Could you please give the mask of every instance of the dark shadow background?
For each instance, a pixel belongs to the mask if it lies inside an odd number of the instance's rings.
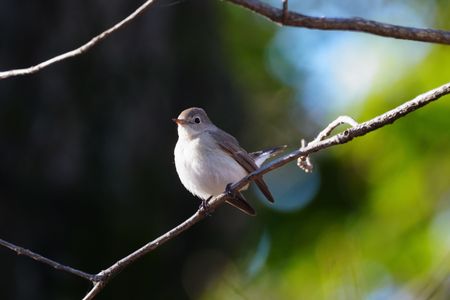
[[[283,29],[243,9],[222,1],[184,0],[180,1],[159,1],[142,16],[85,54],[52,66],[34,75],[0,80],[0,237],[62,263],[95,274],[183,221],[197,210],[199,202],[183,188],[176,173],[173,161],[173,151],[177,138],[176,125],[170,120],[187,107],[202,106],[215,123],[238,138],[248,151],[287,143],[291,149],[299,146],[301,138],[309,139],[339,114],[331,109],[341,90],[334,91],[336,99],[320,99],[314,94],[307,100],[300,94],[315,65],[302,51],[320,49],[350,35],[364,44],[382,38],[359,34],[311,31],[315,39],[304,37],[306,30],[298,28],[298,59],[294,69],[285,52],[291,44],[273,46],[274,37]],[[449,289],[439,268],[449,262],[450,190],[450,125],[448,100],[443,99],[377,132],[313,156],[314,174],[305,175],[293,164],[264,176],[277,200],[274,206],[266,206],[252,190],[244,193],[258,212],[257,218],[250,218],[227,206],[125,270],[106,287],[95,299],[287,299],[334,299],[337,294],[351,299],[398,299],[397,295],[422,295],[425,287],[442,286],[435,299],[448,299]],[[3,0],[0,4],[0,70],[27,67],[79,46],[132,12],[142,1],[99,0],[63,1]],[[90,288],[89,282],[0,248],[0,300],[81,299]],[[401,79],[381,87],[375,82],[366,100],[350,105],[344,109],[359,122],[374,117],[425,91],[438,86],[450,77],[449,48],[434,46],[414,65],[406,66]],[[433,28],[448,28],[448,1],[437,1]],[[300,1],[315,14],[326,10],[328,1]],[[327,73],[341,74],[348,66],[341,64],[347,53],[338,53],[334,69]],[[307,105],[317,110],[327,108],[331,115],[318,119],[305,112]],[[350,14],[355,1],[339,1],[335,6]],[[352,70],[355,80],[364,75],[365,61]],[[274,76],[268,60],[279,68],[284,76]],[[387,40],[398,45],[401,53],[409,54],[401,47],[412,42]],[[422,12],[423,2],[413,2],[407,7]],[[371,16],[371,5],[368,1],[361,9]],[[375,44],[374,50],[381,52],[393,49]],[[387,66],[391,62],[387,59],[374,64]],[[395,19],[391,22],[421,27]],[[326,84],[316,87],[321,90],[332,89]]]
[[[216,120],[230,131],[236,132],[242,124],[228,117],[231,113],[236,119],[245,119],[240,91],[233,86],[224,59],[225,48],[217,31],[220,18],[212,1],[185,1],[178,3],[160,2],[129,26],[117,33],[87,54],[53,66],[35,75],[0,81],[0,236],[63,263],[91,272],[97,272],[175,225],[194,212],[199,203],[184,190],[177,177],[173,162],[173,150],[177,137],[175,124],[170,121],[183,109],[194,105],[204,107]],[[112,24],[140,5],[140,1],[4,1],[0,11],[0,65],[3,70],[34,64],[80,44]],[[218,213],[231,216],[238,221],[229,227],[224,215],[221,222],[207,220],[124,272],[98,299],[182,299],[187,297],[180,275],[191,253],[206,247],[217,247],[232,252],[237,232],[246,230],[249,221],[229,209]],[[0,249],[0,299],[79,299],[90,287],[84,281]],[[205,257],[204,265],[200,265],[195,284],[201,287],[209,271],[222,265]]]
[[[97,272],[164,232],[192,214],[199,204],[182,186],[176,174],[173,161],[173,149],[177,139],[176,126],[170,121],[182,110],[191,106],[203,106],[219,125],[237,136],[247,117],[242,94],[227,66],[227,47],[223,42],[219,25],[223,16],[218,13],[218,7],[225,4],[201,0],[174,2],[160,2],[124,29],[116,33],[86,54],[53,66],[34,75],[0,81],[0,237],[63,263],[90,272]],[[223,264],[221,255],[209,255],[207,250],[217,248],[231,256],[241,243],[237,237],[245,235],[251,228],[249,219],[228,208],[222,208],[217,214],[123,272],[98,298],[103,299],[181,299],[198,295],[204,285]],[[139,5],[141,1],[30,1],[3,1],[0,5],[0,65],[3,70],[31,65],[79,45],[125,16]],[[4,249],[0,249],[0,299],[78,299],[88,290],[89,284],[83,280],[15,255]],[[195,268],[185,269],[193,254],[204,257],[195,261]]]

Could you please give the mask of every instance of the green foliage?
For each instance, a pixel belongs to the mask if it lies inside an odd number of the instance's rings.
[[[245,274],[245,260],[240,263],[238,268],[227,269],[212,288],[205,292],[204,299],[398,299],[408,294],[415,297],[426,297],[433,292],[433,287],[439,286],[450,270],[448,234],[448,221],[444,221],[450,209],[450,106],[448,96],[390,125],[346,145],[327,150],[325,156],[313,157],[320,170],[322,181],[321,190],[312,204],[302,211],[285,215],[275,214],[267,218],[267,230],[271,238],[270,255],[265,265],[256,276],[250,277]],[[363,104],[363,110],[358,120],[363,121],[380,114],[414,97],[447,81],[450,76],[450,60],[448,46],[433,46],[428,55],[419,63],[409,69],[405,76],[380,89],[375,87]],[[441,287],[432,299],[447,299],[445,287]],[[244,60],[248,49],[243,47],[237,55]],[[249,74],[247,78],[263,78]],[[232,284],[223,278],[233,278]],[[245,20],[233,21],[242,25]],[[273,88],[270,83],[266,88]]]
[[[251,14],[246,10],[228,3],[223,3],[220,7],[223,23],[221,23],[221,32],[224,45],[226,45],[225,58],[228,68],[232,73],[233,83],[241,89],[244,100],[242,104],[246,114],[245,123],[253,126],[245,126],[240,135],[247,145],[258,147],[262,145],[270,146],[271,144],[286,143],[288,138],[299,133],[292,129],[292,123],[286,123],[286,112],[292,108],[292,93],[290,89],[282,85],[269,71],[265,62],[267,54],[266,46],[272,39],[277,29],[276,25],[255,14]],[[259,128],[259,132],[266,132],[264,136],[254,133],[254,128]]]

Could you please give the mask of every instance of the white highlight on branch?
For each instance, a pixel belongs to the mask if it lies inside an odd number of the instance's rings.
[[[355,120],[348,116],[340,116],[330,123],[325,129],[320,132],[314,140],[310,142],[307,146],[313,146],[324,139],[329,136],[334,129],[343,124],[347,124],[353,127],[359,126]],[[300,156],[297,161],[297,166],[307,173],[312,172],[313,168],[313,164],[312,164],[308,155],[304,156]],[[304,138],[301,141],[301,149],[306,147]]]
[[[359,125],[358,124],[355,120],[348,116],[340,116],[337,118],[328,125],[325,129],[321,131],[315,139],[311,142],[308,144],[315,143],[324,139],[329,136],[334,129],[343,124],[347,124],[351,126],[351,127],[355,127]]]

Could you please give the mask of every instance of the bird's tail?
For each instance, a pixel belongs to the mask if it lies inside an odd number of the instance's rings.
[[[257,214],[256,213],[252,206],[248,203],[244,197],[240,192],[236,192],[234,196],[226,200],[227,203],[237,208],[243,212],[251,216],[255,216]]]
[[[273,147],[254,152],[250,153],[249,153],[255,162],[255,164],[259,167],[268,159],[282,152],[286,149],[287,145],[283,145],[281,146]]]

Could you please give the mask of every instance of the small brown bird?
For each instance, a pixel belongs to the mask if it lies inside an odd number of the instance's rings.
[[[178,124],[178,140],[174,152],[176,169],[181,181],[187,190],[205,201],[213,196],[219,195],[229,188],[229,186],[259,168],[265,160],[283,151],[287,146],[273,147],[253,153],[249,153],[242,148],[234,137],[217,127],[212,123],[204,110],[200,108],[193,107],[185,110],[173,121]],[[245,199],[239,191],[226,201],[249,215],[256,215],[255,211]],[[254,180],[261,191],[270,202],[274,202],[273,197],[262,177]],[[240,189],[246,190],[248,185]]]

